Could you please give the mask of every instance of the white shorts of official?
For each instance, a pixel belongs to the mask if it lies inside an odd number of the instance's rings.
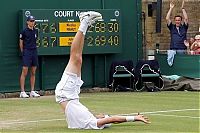
[[[83,82],[79,76],[78,78],[76,74],[64,71],[64,72],[60,81],[59,82],[56,87],[55,94],[56,102],[60,103],[66,101],[72,100],[75,99],[79,99],[80,87],[82,86]]]
[[[99,127],[101,128],[97,127],[97,123],[98,119],[83,105],[80,103],[78,99],[74,99],[76,100],[70,100],[67,105],[65,109],[65,112],[66,120],[68,124],[68,128],[77,129],[103,129],[104,127],[105,126]]]

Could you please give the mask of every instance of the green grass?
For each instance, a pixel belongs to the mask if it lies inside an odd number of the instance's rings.
[[[80,133],[84,132],[89,133],[100,132],[113,133],[121,133],[144,132],[148,133],[153,132],[163,132],[168,133],[181,132],[193,132],[197,133],[200,132],[199,126],[200,117],[199,96],[199,92],[172,92],[162,92],[150,93],[146,92],[138,93],[130,92],[132,93],[113,93],[109,92],[105,93],[84,93],[80,95],[80,101],[89,108],[92,112],[96,114],[100,113],[111,114],[127,114],[141,112],[150,112],[172,110],[193,109],[197,110],[192,110],[165,112],[161,112],[146,114],[150,119],[152,123],[150,124],[144,124],[139,122],[131,123],[114,124],[109,128],[101,130],[76,130],[68,129],[64,116],[64,115],[59,106],[55,101],[54,96],[45,96],[38,98],[23,99],[15,98],[4,99],[0,99],[0,133],[11,132],[27,132],[32,133],[55,132],[59,133],[64,132],[74,133],[72,132]]]

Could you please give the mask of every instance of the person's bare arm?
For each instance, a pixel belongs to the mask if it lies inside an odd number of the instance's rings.
[[[171,13],[174,7],[175,6],[173,2],[170,3],[170,8],[168,12],[166,18],[168,26],[171,22],[171,18],[170,20]]]
[[[100,127],[106,124],[113,123],[117,123],[130,122],[128,121],[127,120],[127,116],[110,116],[112,117],[103,118],[98,120],[97,125],[99,127]],[[135,116],[128,116],[130,117],[134,117],[134,120],[132,121],[140,121],[145,123],[148,124],[151,122],[149,120],[146,116],[142,115],[137,115]]]
[[[182,8],[183,16],[183,20],[185,24],[188,24],[188,16],[184,7],[184,5],[185,1],[183,0],[182,3],[181,10]]]
[[[19,42],[20,51],[23,52],[23,40],[20,39]]]

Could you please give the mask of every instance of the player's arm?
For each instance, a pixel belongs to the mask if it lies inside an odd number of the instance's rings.
[[[142,115],[138,115],[134,116],[113,116],[101,119],[98,120],[97,125],[99,127],[100,127],[106,124],[113,123],[118,123],[129,122],[140,121],[145,123],[148,124],[151,122],[149,120],[146,116]]]
[[[183,0],[181,8],[183,13],[183,18],[184,16],[183,20],[186,25],[188,24],[188,16],[184,7],[184,0]]]
[[[170,3],[170,8],[167,14],[166,19],[168,26],[171,22],[171,18],[170,20],[171,13],[174,7],[175,6],[173,2]]]

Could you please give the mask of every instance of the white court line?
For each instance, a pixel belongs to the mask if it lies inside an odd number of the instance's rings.
[[[149,115],[154,115],[165,116],[170,117],[168,116],[175,117],[188,118],[196,119],[200,119],[200,117],[186,116],[175,115],[171,115],[159,114],[151,114]]]
[[[36,123],[39,122],[45,122],[58,121],[62,121],[66,119],[45,119],[47,120],[43,120],[27,121],[20,121],[10,122],[0,121],[0,126],[1,124],[5,125],[18,124]],[[172,112],[176,112],[191,111],[195,111],[200,110],[200,109],[182,109],[178,110],[168,110],[162,111],[146,112],[141,112],[141,114],[152,114],[157,115],[161,115],[163,114],[155,114],[158,113]],[[125,115],[123,116],[130,115],[134,115],[138,113],[131,113],[129,114],[116,114],[119,115]],[[194,118],[200,118],[200,117],[184,116],[179,116],[181,117]],[[177,114],[177,116],[175,115],[169,115],[172,116],[179,117]],[[164,116],[164,114],[162,115]],[[165,116],[167,116],[166,114]]]
[[[160,111],[146,112],[138,112],[141,114],[150,114],[163,113],[173,112],[177,112],[190,111],[195,111],[200,110],[200,109],[182,109],[178,110],[166,110]],[[128,114],[116,114],[119,115],[126,115],[124,116],[129,115],[134,115],[139,113],[130,113]]]
[[[0,126],[2,123],[4,125],[17,124],[24,124],[31,123],[44,122],[58,121],[62,121],[66,119],[45,119],[47,120],[42,120],[28,121],[22,121],[10,122],[4,123],[6,122],[0,122]]]

